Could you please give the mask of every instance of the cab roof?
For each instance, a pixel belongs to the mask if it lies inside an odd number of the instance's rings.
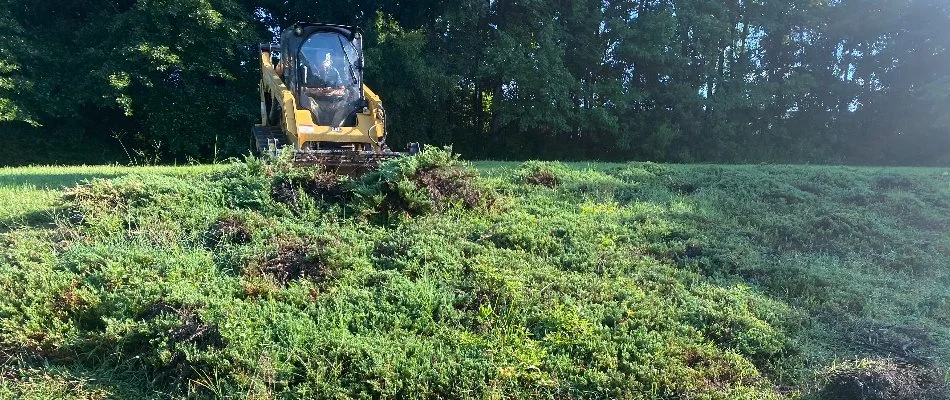
[[[361,29],[355,26],[335,24],[301,22],[297,22],[284,30],[284,34],[292,33],[301,36],[308,36],[315,32],[335,32],[347,37],[348,40],[353,40],[357,33],[361,33]]]

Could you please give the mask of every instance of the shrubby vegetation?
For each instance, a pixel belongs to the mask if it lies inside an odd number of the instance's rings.
[[[0,349],[7,357],[0,367],[0,393],[5,397],[210,397],[687,398],[704,399],[832,397],[861,381],[881,393],[901,393],[914,398],[944,398],[950,344],[947,329],[950,246],[950,176],[941,171],[823,168],[684,166],[637,163],[582,167],[555,163],[479,164],[479,170],[441,150],[387,163],[378,171],[353,180],[271,161],[251,160],[200,174],[144,173],[91,181],[67,189],[46,221],[5,216],[9,228],[0,234],[0,291],[17,295],[0,297]]]

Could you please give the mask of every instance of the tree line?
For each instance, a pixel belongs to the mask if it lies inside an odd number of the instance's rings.
[[[200,159],[246,153],[250,126],[258,119],[258,71],[256,43],[272,41],[275,32],[297,21],[355,24],[364,30],[368,84],[383,97],[390,120],[390,143],[420,142],[451,145],[468,158],[522,159],[536,158],[705,162],[801,162],[867,164],[949,164],[950,153],[950,2],[943,0],[441,0],[414,1],[154,0],[0,0],[0,131],[20,127],[49,136],[78,135],[94,140],[117,140],[129,146],[162,154],[166,160]]]

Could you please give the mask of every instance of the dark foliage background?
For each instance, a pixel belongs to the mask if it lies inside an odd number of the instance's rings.
[[[163,162],[206,161],[247,152],[248,132],[258,114],[256,43],[269,40],[274,31],[295,21],[335,22],[360,25],[366,33],[369,84],[384,97],[391,120],[391,143],[416,141],[450,145],[469,158],[519,159],[540,158],[701,162],[809,162],[863,164],[950,165],[950,3],[943,0],[600,0],[396,1],[84,0],[0,0],[0,122],[0,164],[86,160],[71,154],[93,147],[90,158]]]

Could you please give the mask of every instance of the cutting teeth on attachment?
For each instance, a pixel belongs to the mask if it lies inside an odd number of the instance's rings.
[[[292,165],[301,167],[320,166],[329,172],[345,175],[357,175],[374,170],[381,164],[386,161],[408,155],[413,155],[419,152],[422,147],[417,143],[411,143],[408,152],[395,152],[387,150],[379,151],[363,151],[348,149],[314,150],[293,150]],[[264,156],[277,157],[285,145],[283,133],[279,127],[256,126],[253,130],[257,153]]]
[[[321,166],[327,171],[343,175],[358,175],[375,169],[383,162],[406,155],[407,153],[391,152],[358,151],[344,150],[315,150],[311,151],[297,151],[294,156],[293,164],[297,166]]]

